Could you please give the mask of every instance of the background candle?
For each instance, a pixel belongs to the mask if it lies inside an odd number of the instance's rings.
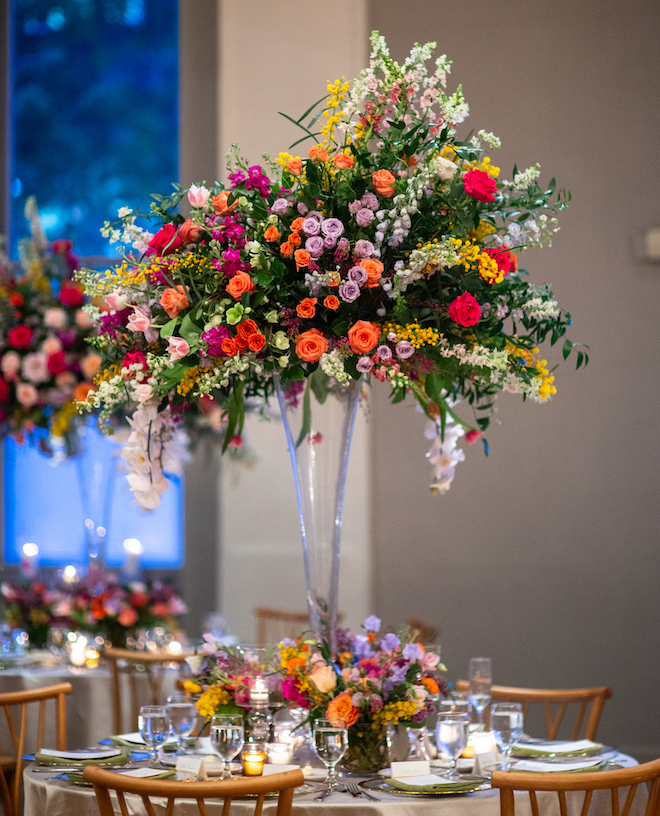
[[[293,744],[277,743],[272,743],[267,746],[268,756],[268,763],[275,765],[290,765],[293,761]]]
[[[22,546],[20,561],[20,569],[23,577],[30,580],[36,580],[39,566],[38,561],[39,547],[34,543],[27,543]]]

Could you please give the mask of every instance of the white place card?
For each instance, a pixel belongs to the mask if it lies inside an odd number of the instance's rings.
[[[263,776],[276,774],[294,770],[300,769],[300,766],[296,764],[264,764],[262,774]]]
[[[199,781],[206,781],[208,777],[204,764],[204,759],[200,757],[190,756],[177,756],[175,768],[177,773],[177,778],[184,778],[183,773],[190,777],[194,777]]]
[[[118,770],[117,772],[127,776],[139,778],[147,778],[156,776],[160,776],[165,772],[162,770],[144,767],[128,770]]]
[[[430,762],[426,760],[424,761],[417,761],[395,762],[391,762],[391,776],[395,779],[405,779],[408,777],[421,776],[430,774]]]
[[[128,742],[142,745],[146,745],[146,744],[138,731],[129,733],[117,735],[120,738]]]
[[[474,764],[473,773],[476,774],[481,775],[488,771],[492,771],[498,760],[498,755],[493,751],[486,751],[474,755]]]
[[[51,749],[42,749],[39,753],[45,756],[82,761],[83,760],[97,760],[115,757],[122,754],[121,749],[117,749],[82,751],[62,751]]]

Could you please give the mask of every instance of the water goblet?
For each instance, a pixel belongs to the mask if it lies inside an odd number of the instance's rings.
[[[180,756],[186,754],[186,737],[190,736],[195,727],[197,720],[197,711],[190,696],[184,693],[178,693],[167,697],[167,709],[170,721],[170,727],[177,741],[177,747],[176,754]]]
[[[497,769],[508,771],[510,766],[510,755],[513,747],[523,734],[523,713],[521,703],[510,702],[492,704],[491,713],[491,728],[494,733],[495,739],[504,759]]]
[[[144,741],[150,748],[150,758],[148,763],[148,767],[153,768],[159,768],[158,755],[158,747],[165,743],[170,731],[170,723],[167,708],[164,706],[141,706],[138,718],[138,728],[140,735]]]
[[[469,715],[456,712],[443,712],[438,715],[436,727],[436,739],[438,750],[449,757],[449,768],[445,775],[450,780],[460,780],[460,775],[456,770],[457,760],[468,744],[469,724]]]
[[[213,749],[225,763],[221,779],[231,779],[230,763],[240,752],[244,743],[244,724],[242,715],[229,714],[227,715],[217,715],[212,718],[210,732],[210,739]]]
[[[336,771],[336,765],[346,752],[348,747],[348,732],[344,721],[321,719],[315,721],[313,733],[314,741],[314,748],[317,755],[327,768],[327,775],[328,789],[332,790],[338,787],[338,775]]]
[[[469,696],[467,692],[462,692],[452,691],[448,697],[440,700],[437,706],[439,714],[454,712],[470,716],[471,714],[471,708]]]
[[[478,720],[478,731],[484,731],[484,712],[491,699],[492,675],[491,658],[472,658],[469,663],[469,699],[472,706],[477,712]]]

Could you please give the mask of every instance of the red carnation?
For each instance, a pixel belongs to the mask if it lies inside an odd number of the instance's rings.
[[[24,324],[21,324],[11,329],[8,333],[9,344],[15,349],[23,349],[29,347],[32,337],[32,328]]]
[[[74,284],[66,284],[61,287],[59,295],[59,300],[64,306],[73,307],[75,308],[80,306],[84,300],[83,292]]]
[[[448,308],[450,318],[459,325],[467,327],[475,325],[481,319],[481,309],[479,304],[475,298],[470,294],[465,292],[453,301]]]
[[[487,172],[477,169],[472,169],[463,176],[463,184],[466,193],[481,202],[490,203],[495,201],[496,181]]]
[[[155,234],[149,243],[149,247],[155,250],[158,255],[165,256],[174,252],[182,246],[182,241],[181,237],[178,233],[176,226],[172,224],[166,224]]]
[[[66,371],[65,351],[59,351],[49,355],[47,362],[47,368],[51,375],[55,376]]]

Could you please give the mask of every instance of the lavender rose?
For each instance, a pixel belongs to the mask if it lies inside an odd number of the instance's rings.
[[[375,248],[373,244],[367,240],[361,239],[356,242],[354,249],[354,256],[361,259],[368,258],[372,257]]]
[[[374,214],[371,209],[363,208],[358,211],[356,215],[356,221],[359,227],[367,227],[371,224],[374,219]]]
[[[352,302],[358,298],[361,292],[359,285],[350,280],[347,280],[339,286],[338,293],[341,299],[347,302]]]
[[[397,356],[401,359],[406,359],[410,357],[414,354],[415,349],[410,342],[405,340],[400,340],[402,341],[397,342],[395,349]]]
[[[370,358],[366,356],[361,356],[358,361],[356,365],[357,370],[362,373],[368,373],[373,368],[374,364]]]
[[[338,218],[328,218],[322,222],[321,227],[324,236],[338,239],[344,231],[344,225]]]
[[[378,199],[374,194],[370,192],[366,192],[362,197],[361,202],[362,206],[374,210],[378,210]]]
[[[287,212],[289,208],[289,204],[286,198],[277,198],[273,203],[271,207],[271,212],[277,214],[283,214]]]
[[[366,270],[360,266],[354,266],[349,269],[348,274],[348,279],[353,282],[361,286],[367,281],[368,277]]]
[[[321,228],[320,223],[317,219],[312,217],[309,215],[303,222],[302,226],[302,230],[306,235],[311,236],[315,236],[319,234]]]
[[[333,237],[325,237],[323,240],[324,246],[329,249],[335,248],[337,243],[335,238]]]
[[[354,215],[361,209],[363,205],[360,200],[353,200],[348,206],[350,213]]]
[[[317,259],[322,255],[325,248],[323,239],[318,235],[307,238],[305,244],[305,248],[315,260]]]
[[[392,358],[392,352],[388,345],[382,345],[377,348],[377,353],[381,360],[388,360]]]
[[[308,216],[309,218],[313,218],[319,221],[319,223],[320,223],[324,221],[324,217],[320,212],[316,211],[309,211]]]

